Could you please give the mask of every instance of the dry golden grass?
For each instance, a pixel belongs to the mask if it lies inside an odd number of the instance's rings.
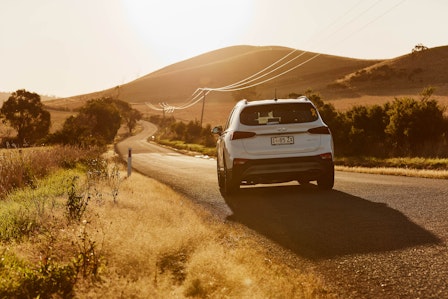
[[[448,179],[448,170],[438,170],[416,169],[401,168],[383,167],[354,167],[340,166],[336,166],[335,169],[341,171],[362,173],[377,174],[392,175],[414,177],[426,178],[443,179]]]
[[[58,283],[64,281],[57,273],[65,268],[84,264],[86,268],[78,268],[73,291],[76,298],[309,298],[335,298],[335,294],[326,289],[319,277],[308,269],[294,269],[282,263],[276,263],[273,254],[247,229],[235,223],[224,223],[163,184],[134,172],[130,178],[123,179],[124,169],[112,176],[83,178],[83,171],[79,170],[60,170],[32,186],[10,193],[4,201],[0,201],[0,211],[11,220],[10,224],[20,229],[20,224],[16,220],[24,219],[33,224],[28,232],[16,234],[4,239],[0,246],[1,266],[4,258],[13,260],[5,267],[13,267],[12,272],[0,268],[0,277],[5,280],[7,290],[0,285],[0,294],[11,294],[9,288],[21,286],[22,296],[35,296],[38,287],[46,287],[55,278]],[[75,195],[90,199],[87,209],[79,222],[67,217],[66,205],[69,195],[60,190],[70,190],[74,177],[79,177]],[[24,282],[24,272],[35,283],[34,287]],[[8,231],[8,227],[4,225],[2,233]],[[54,294],[47,290],[43,296]],[[114,196],[114,190],[118,190],[118,197]],[[108,168],[116,169],[116,163]],[[110,159],[116,158],[113,154]]]
[[[121,184],[118,204],[108,204],[96,207],[89,213],[99,215],[95,221],[95,227],[100,227],[104,235],[103,251],[107,266],[102,276],[102,283],[93,285],[89,284],[77,286],[77,297],[84,298],[106,297],[111,298],[183,298],[187,297],[210,298],[300,298],[333,297],[314,274],[271,262],[260,247],[245,230],[235,225],[221,223],[167,187],[135,172]]]

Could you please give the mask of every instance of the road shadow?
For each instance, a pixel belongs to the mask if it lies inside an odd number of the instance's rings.
[[[293,185],[287,186],[243,188],[239,194],[225,199],[233,214],[228,217],[229,220],[238,222],[258,232],[300,256],[313,260],[325,259],[343,255],[391,251],[421,245],[439,243],[440,239],[428,231],[414,223],[399,211],[393,209],[382,203],[376,203],[337,190],[325,191],[318,190],[315,185],[302,186]]]

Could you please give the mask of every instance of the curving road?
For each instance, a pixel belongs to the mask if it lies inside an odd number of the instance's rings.
[[[280,246],[278,259],[295,267],[306,268],[319,274],[328,285],[344,298],[448,298],[448,180],[441,180],[336,172],[334,191],[320,191],[312,184],[305,186],[289,184],[243,188],[238,196],[225,200],[219,194],[216,176],[216,161],[183,155],[175,151],[157,146],[145,140],[156,131],[156,126],[142,121],[143,128],[142,132],[118,144],[116,149],[123,157],[127,157],[127,148],[132,147],[133,168],[146,175],[164,183],[205,207],[222,219],[238,222],[271,241],[273,248]]]

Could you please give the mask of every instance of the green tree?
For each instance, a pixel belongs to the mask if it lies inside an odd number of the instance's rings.
[[[73,145],[88,146],[97,145],[101,146],[112,143],[121,125],[121,117],[119,111],[116,106],[111,104],[110,100],[104,99],[96,99],[88,101],[80,110],[78,115],[69,117],[65,122],[61,131],[56,133],[54,137],[55,141]]]
[[[387,114],[380,105],[374,105],[370,107],[364,106],[355,106],[346,112],[346,117],[350,126],[348,138],[353,154],[367,154],[376,155],[378,154],[385,155],[384,151],[385,147],[385,136],[386,138],[385,130],[388,120]]]
[[[143,116],[141,112],[135,109],[131,109],[123,112],[122,117],[128,129],[129,134],[131,134],[135,128],[137,124],[138,121],[142,119]]]
[[[422,43],[418,43],[420,44],[415,45],[413,49],[412,48],[412,53],[417,53],[422,52],[428,50],[428,47],[424,46]]]
[[[125,125],[127,126],[129,134],[133,133],[132,132],[135,128],[138,121],[142,119],[142,113],[139,111],[135,109],[128,103],[124,101],[118,99],[108,98],[104,98],[105,103],[115,106],[118,110],[120,114],[122,120]]]
[[[202,137],[202,144],[207,147],[214,147],[216,144],[215,136],[211,133],[212,129],[210,124],[205,124],[207,125],[203,128],[201,133]]]
[[[185,130],[184,137],[185,142],[190,143],[196,142],[201,136],[202,128],[200,122],[197,120],[193,121],[190,121],[187,125]]]
[[[182,139],[185,134],[186,130],[186,125],[184,122],[180,121],[178,122],[172,123],[170,127],[171,127],[171,131],[173,131],[175,135],[174,138],[177,139]]]
[[[51,116],[49,112],[45,110],[38,94],[21,89],[13,92],[6,102],[4,102],[0,110],[0,114],[2,114],[6,120],[17,132],[17,136],[18,142],[23,144],[24,142],[34,143],[42,139],[48,135],[51,124]]]
[[[390,105],[388,112],[390,119],[388,126],[386,127],[386,131],[394,141],[394,145],[396,149],[400,150],[402,154],[412,154],[410,155],[420,154],[424,148],[430,144],[434,144],[443,138],[445,121],[444,116],[445,109],[440,107],[437,101],[424,96],[421,101],[417,101],[411,98],[397,98]]]

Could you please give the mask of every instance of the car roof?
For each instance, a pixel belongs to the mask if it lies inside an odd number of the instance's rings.
[[[269,99],[250,101],[246,100],[242,100],[237,103],[238,106],[253,106],[270,104],[283,103],[301,103],[299,102],[306,103],[312,103],[309,99],[304,96],[303,96],[296,99]]]

